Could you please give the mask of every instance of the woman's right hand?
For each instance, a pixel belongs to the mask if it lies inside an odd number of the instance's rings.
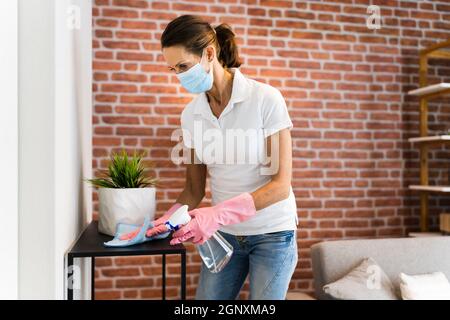
[[[168,231],[166,226],[165,225],[165,224],[173,213],[180,207],[182,206],[181,204],[177,203],[176,203],[161,217],[154,221],[153,222],[153,228],[148,229],[146,233],[146,237],[150,237],[158,235],[164,233]]]
[[[167,227],[166,229],[165,223],[169,218],[176,210],[182,206],[183,205],[179,203],[175,203],[163,216],[153,221],[153,228],[148,229],[146,233],[146,237],[150,237],[167,232]],[[132,239],[141,231],[142,227],[139,227],[134,230],[128,233],[122,235],[119,239],[122,240],[130,240]]]

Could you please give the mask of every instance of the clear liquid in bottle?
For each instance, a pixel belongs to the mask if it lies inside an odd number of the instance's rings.
[[[221,271],[226,265],[230,260],[233,253],[233,248],[229,242],[224,239],[220,233],[216,232],[205,243],[196,246],[199,253],[204,263],[209,270],[213,273],[217,273]]]

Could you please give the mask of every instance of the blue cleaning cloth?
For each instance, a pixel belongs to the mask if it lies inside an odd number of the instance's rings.
[[[109,247],[124,247],[142,243],[153,240],[166,238],[170,233],[171,231],[151,237],[146,237],[146,232],[148,229],[153,227],[153,223],[151,222],[149,218],[145,218],[143,226],[138,234],[134,238],[127,240],[120,240],[120,237],[125,234],[133,231],[137,228],[141,227],[141,225],[127,224],[123,223],[119,223],[116,228],[116,232],[114,238],[110,241],[104,242],[104,246]]]

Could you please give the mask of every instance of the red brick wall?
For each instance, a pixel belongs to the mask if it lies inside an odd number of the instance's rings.
[[[160,51],[159,38],[167,23],[179,15],[189,13],[200,14],[213,24],[228,22],[236,31],[243,61],[242,72],[252,78],[269,83],[283,91],[295,127],[292,131],[294,149],[293,186],[297,201],[300,226],[298,231],[299,259],[298,266],[290,284],[290,289],[312,290],[312,276],[309,249],[311,244],[327,239],[399,236],[418,228],[419,199],[417,193],[408,191],[407,185],[418,182],[418,150],[407,142],[407,138],[418,135],[418,102],[404,93],[418,85],[418,49],[450,36],[450,4],[446,1],[364,1],[360,0],[318,1],[236,0],[156,1],[96,0],[93,8],[94,48],[94,107],[93,168],[103,168],[111,151],[123,147],[149,151],[148,159],[156,163],[156,173],[163,183],[158,192],[158,217],[173,202],[183,186],[184,169],[171,163],[169,153],[174,143],[170,141],[170,133],[179,126],[179,116],[183,108],[192,98],[179,84],[175,76],[169,73]],[[133,258],[99,259],[96,271],[97,298],[161,298],[160,257]],[[448,184],[448,149],[439,147],[433,150],[430,176],[431,184]],[[430,130],[441,130],[450,124],[449,100],[442,100],[430,107]],[[201,262],[193,246],[188,244],[188,298],[194,297]],[[168,299],[179,297],[179,259],[168,258]],[[380,4],[382,10],[383,24],[381,30],[368,30],[365,24],[367,4]],[[432,194],[430,198],[430,210],[434,215],[450,207],[449,198]],[[450,68],[441,61],[435,61],[430,71],[433,81],[450,77]],[[240,297],[246,298],[248,293],[246,283]],[[94,191],[94,211],[97,211],[97,197]]]

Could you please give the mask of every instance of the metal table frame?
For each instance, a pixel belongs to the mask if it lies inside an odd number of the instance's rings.
[[[70,280],[73,275],[73,271],[68,268],[73,265],[75,258],[91,258],[91,299],[95,300],[95,257],[102,257],[127,256],[162,255],[162,299],[166,300],[166,255],[173,254],[181,254],[181,299],[186,300],[186,250],[183,244],[179,244],[173,246],[169,244],[170,238],[156,240],[133,246],[121,248],[108,248],[103,246],[103,242],[111,240],[112,237],[98,233],[97,228],[97,221],[94,221],[89,224],[80,237],[72,247],[67,254],[67,263],[66,272],[67,300],[73,300],[73,288],[69,284]]]

